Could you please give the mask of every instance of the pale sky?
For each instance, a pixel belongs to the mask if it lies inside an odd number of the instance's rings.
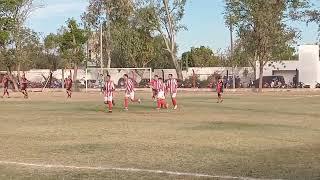
[[[187,26],[188,30],[179,33],[178,36],[179,54],[188,50],[193,46],[199,46],[201,45],[208,46],[216,51],[225,49],[230,44],[229,33],[228,29],[225,27],[223,18],[224,2],[223,0],[188,0],[186,10],[185,16],[182,23]],[[39,0],[45,7],[35,10],[26,24],[37,32],[40,32],[44,35],[56,32],[58,28],[65,24],[67,19],[72,17],[79,19],[81,14],[84,12],[88,4],[88,0]],[[298,44],[311,44],[317,42],[317,34],[318,26],[314,24],[309,24],[308,26],[304,23],[291,23],[291,25],[301,30],[301,38],[298,42]],[[320,8],[320,0],[313,0],[315,7]]]

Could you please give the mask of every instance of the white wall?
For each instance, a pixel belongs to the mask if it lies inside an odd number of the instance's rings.
[[[264,68],[264,76],[272,76],[274,71],[277,71],[277,75],[282,75],[286,78],[286,83],[288,83],[292,81],[292,73],[297,69],[299,72],[299,81],[311,86],[311,88],[315,88],[316,82],[320,82],[320,71],[319,50],[319,46],[317,45],[301,45],[299,48],[299,60],[295,61],[283,61],[271,63],[267,63]],[[256,73],[257,79],[259,76],[259,64],[257,61],[256,66],[257,70]],[[283,74],[280,73],[283,72]]]
[[[294,83],[293,82],[293,78],[296,74],[296,71],[294,70],[274,70],[273,73],[273,75],[278,76],[283,76],[286,84]]]
[[[189,70],[186,72],[184,72],[184,77],[187,78],[193,75],[193,69],[195,73],[195,74],[200,76],[200,80],[207,80],[207,79],[209,76],[215,74],[213,73],[219,74],[222,76],[226,76],[228,70],[229,76],[232,76],[234,74],[235,76],[239,76],[241,78],[241,82],[249,83],[250,80],[254,80],[254,71],[252,67],[244,67],[234,68],[234,69],[231,67],[202,67],[204,68],[196,67],[192,67],[187,69]],[[244,76],[244,71],[246,71],[248,72],[247,76]]]
[[[299,80],[304,83],[313,87],[315,86],[317,82],[320,82],[320,70],[319,51],[319,46],[317,45],[304,45],[299,47]]]
[[[198,77],[199,75],[199,79],[203,81],[203,80],[207,80],[207,78],[215,73],[219,74],[223,76],[227,75],[227,71],[229,71],[229,76],[233,75],[232,67],[191,67],[186,71],[185,69],[182,73],[185,80],[186,79],[193,75],[193,70]],[[242,67],[240,68],[235,68],[234,71],[235,76],[239,76],[241,78],[241,82],[249,83],[250,79],[253,80],[254,78],[254,72],[252,67]],[[175,78],[177,77],[175,69],[163,69],[166,80],[168,78],[168,74],[172,74]],[[162,77],[162,69],[154,69],[154,75],[158,75],[158,76]],[[247,70],[248,74],[245,78],[244,76],[244,71]]]
[[[264,68],[264,76],[269,76],[276,75],[283,76],[285,80],[286,83],[288,84],[293,81],[293,77],[295,74],[296,69],[299,69],[299,61],[281,61],[279,62],[267,63]],[[257,67],[256,77],[259,78],[259,71],[260,73],[259,67],[259,63],[257,62]]]

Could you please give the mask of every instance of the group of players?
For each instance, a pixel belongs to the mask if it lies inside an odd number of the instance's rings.
[[[3,98],[7,95],[8,98],[10,98],[9,91],[8,91],[10,79],[8,74],[5,74],[3,77],[2,82],[4,91],[3,89],[3,95],[0,97]],[[23,74],[21,78],[19,79],[21,79],[20,86],[20,91],[24,96],[25,99],[28,99],[28,94],[27,89],[28,81],[25,76],[25,74]]]
[[[152,97],[154,101],[157,101],[157,109],[159,110],[163,108],[164,109],[170,108],[168,103],[166,103],[166,95],[169,94],[172,100],[173,108],[175,110],[178,108],[176,99],[178,86],[177,81],[177,80],[173,78],[172,74],[169,74],[169,79],[165,84],[162,78],[159,78],[156,74],[154,78],[150,83],[153,93]],[[124,77],[125,87],[124,110],[128,111],[129,104],[129,100],[130,101],[134,103],[141,103],[141,99],[136,98],[135,95],[135,89],[133,81],[131,80],[127,74],[123,75],[123,79]],[[108,105],[108,109],[111,114],[113,106],[115,104],[113,99],[114,97],[115,86],[113,81],[111,80],[111,76],[107,75],[105,79],[104,94],[104,103]]]
[[[28,99],[29,97],[27,89],[29,81],[26,79],[25,74],[23,74],[20,79],[21,79],[20,86],[20,87],[19,91],[23,94],[25,99]],[[9,90],[8,92],[9,86],[10,78],[8,74],[5,74],[2,79],[3,91],[3,95],[1,96],[0,97],[3,98],[6,96],[8,97],[6,98],[10,98]],[[72,94],[72,89],[71,91],[72,85],[72,80],[70,75],[69,77],[64,80],[66,86],[67,98],[71,98]]]
[[[168,74],[168,79],[165,83],[163,79],[156,74],[150,83],[152,90],[152,99],[157,102],[157,110],[164,109],[168,109],[169,105],[166,101],[166,96],[169,95],[171,99],[174,110],[177,110],[178,106],[176,96],[177,98],[178,86],[177,79],[173,78],[172,74]],[[113,106],[115,105],[114,99],[114,95],[115,87],[114,83],[111,79],[110,74],[105,77],[104,89],[103,87],[104,95],[104,102],[108,107],[109,112],[112,113]],[[135,96],[135,89],[134,84],[127,74],[123,76],[125,83],[125,91],[124,106],[124,110],[128,111],[129,101],[136,103],[141,103],[141,99],[137,99]],[[26,99],[28,98],[28,94],[27,89],[28,81],[24,73],[21,78],[20,86],[20,90]],[[71,76],[68,76],[64,81],[67,95],[67,99],[72,97],[72,86],[73,82]],[[222,96],[223,90],[223,81],[220,77],[216,84],[216,88],[218,96],[218,104],[223,102]],[[4,89],[2,99],[6,94],[9,99],[10,98],[8,90],[9,82],[9,78],[8,74],[5,74],[2,80],[3,85]]]

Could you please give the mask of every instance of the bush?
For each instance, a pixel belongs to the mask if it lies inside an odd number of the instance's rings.
[[[195,87],[198,88],[213,88],[215,87],[215,83],[217,80],[219,76],[220,75],[215,74],[208,76],[207,80],[200,81],[199,78],[199,76],[197,76],[196,75],[195,80],[193,76],[189,76],[188,78],[181,82],[181,86],[179,87],[189,88],[193,88],[195,82]]]

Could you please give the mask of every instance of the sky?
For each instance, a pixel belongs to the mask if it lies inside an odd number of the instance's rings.
[[[188,0],[187,3],[185,15],[182,23],[186,26],[188,30],[179,32],[177,40],[179,48],[179,55],[188,50],[192,47],[207,46],[211,48],[216,52],[226,49],[230,44],[230,37],[228,29],[225,27],[223,15],[224,7],[224,0]],[[40,32],[43,37],[47,34],[56,32],[67,20],[69,18],[73,17],[77,19],[80,19],[81,14],[85,11],[88,4],[88,0],[36,0],[44,6],[38,9],[32,13],[26,24],[29,27],[33,29],[37,32]],[[289,25],[299,29],[301,32],[301,37],[297,43],[300,44],[312,44],[317,42],[318,32],[317,33],[318,27],[316,24],[310,24],[294,22]],[[314,4],[317,8],[320,8],[320,0],[312,0]]]

